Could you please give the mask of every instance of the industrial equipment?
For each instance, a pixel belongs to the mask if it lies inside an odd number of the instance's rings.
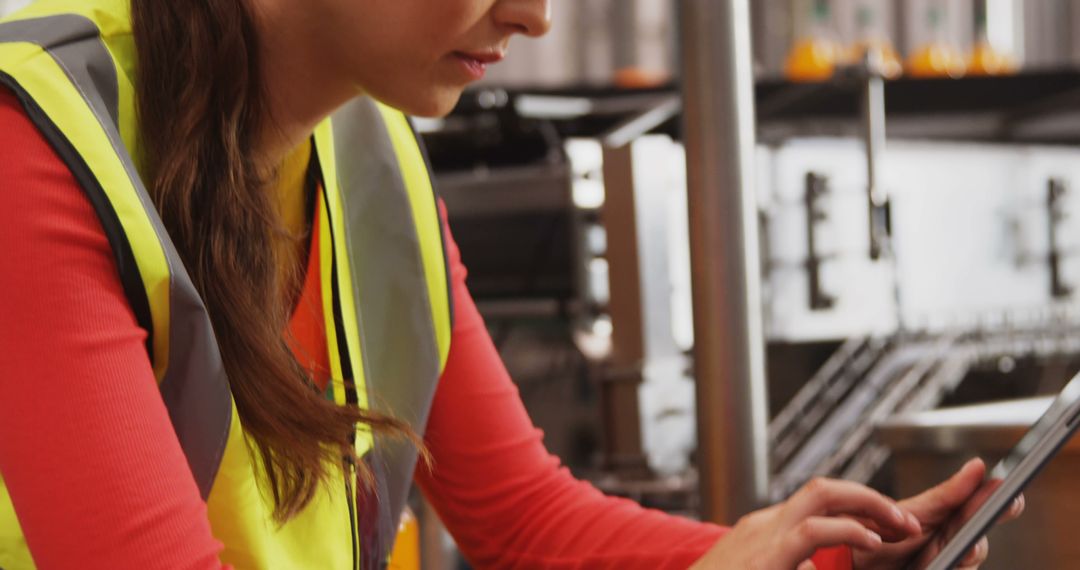
[[[1065,380],[1080,364],[1080,190],[1079,124],[1069,104],[1080,85],[1080,74],[1061,72],[942,81],[908,79],[885,81],[868,60],[824,84],[759,83],[756,89],[758,142],[753,160],[760,242],[761,308],[769,369],[769,486],[764,501],[781,499],[812,476],[824,474],[887,486],[891,450],[874,437],[874,425],[890,418],[947,404],[1032,395],[1055,387],[1046,375]],[[678,123],[682,105],[671,91],[594,91],[476,93],[472,100],[502,101],[493,124],[518,125],[506,137],[533,137],[549,145],[535,156],[550,184],[547,210],[563,217],[567,239],[557,244],[565,288],[548,298],[568,319],[598,395],[603,428],[597,462],[583,466],[607,489],[688,510],[696,505],[694,372],[685,157]],[[467,203],[473,179],[480,197],[493,174],[481,168],[449,175],[453,183],[446,201]],[[511,206],[538,212],[540,197],[521,195]],[[488,241],[471,255],[497,259],[500,242]],[[465,105],[460,115],[477,122],[485,112]],[[542,290],[522,283],[517,297],[539,296]],[[477,200],[498,218],[495,198]],[[665,499],[643,492],[664,489]]]

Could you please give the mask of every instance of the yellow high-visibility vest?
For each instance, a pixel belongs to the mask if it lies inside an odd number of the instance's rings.
[[[0,84],[16,93],[31,119],[73,173],[94,208],[109,239],[129,304],[148,335],[147,349],[170,418],[209,513],[213,534],[224,543],[223,561],[239,569],[314,569],[379,568],[385,563],[412,478],[417,454],[408,443],[375,437],[361,425],[356,432],[357,451],[376,475],[378,500],[357,500],[356,470],[338,464],[338,477],[297,516],[281,527],[275,523],[261,465],[245,443],[244,428],[233,403],[211,321],[149,197],[140,173],[133,81],[136,60],[128,0],[41,0],[0,21]],[[452,309],[442,229],[425,157],[405,115],[364,96],[349,103],[317,127],[313,139],[323,190],[319,205],[319,263],[334,401],[394,415],[421,433],[449,351]],[[0,569],[15,570],[35,568],[0,472]]]

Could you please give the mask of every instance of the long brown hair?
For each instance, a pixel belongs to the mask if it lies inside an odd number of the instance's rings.
[[[255,162],[256,139],[266,124],[266,99],[261,82],[256,27],[246,0],[132,0],[133,31],[137,52],[136,102],[148,189],[166,227],[209,311],[237,408],[251,444],[259,451],[275,504],[274,518],[283,523],[306,506],[330,473],[330,464],[354,458],[351,439],[358,421],[379,432],[416,439],[406,424],[389,417],[332,403],[317,393],[309,376],[295,359],[283,338],[300,263],[293,248],[276,248],[271,244],[282,236],[282,222]],[[361,476],[370,483],[370,472],[358,461]]]

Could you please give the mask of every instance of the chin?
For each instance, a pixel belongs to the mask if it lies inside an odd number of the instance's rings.
[[[456,106],[464,89],[455,87],[453,88],[436,88],[431,90],[422,97],[411,97],[407,100],[393,101],[385,101],[385,102],[409,115],[428,118],[440,118],[449,114]]]

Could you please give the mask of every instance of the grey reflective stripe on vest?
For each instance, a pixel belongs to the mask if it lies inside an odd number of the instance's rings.
[[[5,43],[23,42],[35,44],[47,50],[61,66],[76,86],[93,86],[82,93],[96,114],[103,110],[111,120],[111,124],[118,125],[119,120],[118,103],[118,82],[113,60],[106,53],[104,58],[96,57],[86,57],[87,50],[104,49],[96,26],[88,19],[75,14],[23,20],[0,25],[0,42]],[[99,44],[94,47],[87,44]]]
[[[398,159],[380,112],[369,98],[355,99],[332,116],[338,180],[346,223],[346,238],[357,309],[369,407],[407,422],[419,433],[423,433],[441,369],[441,363],[421,249],[411,204],[398,164]],[[378,479],[379,506],[377,529],[366,529],[365,559],[385,560],[384,552],[375,552],[370,535],[374,530],[383,549],[389,548],[408,494],[418,453],[409,442],[378,437],[370,463]]]
[[[89,20],[79,15],[60,15],[0,24],[0,43],[25,42],[37,44],[50,54],[81,93],[121,160],[165,252],[170,274],[169,362],[160,389],[178,438],[203,498],[208,498],[223,455],[231,423],[231,397],[217,343],[205,308],[160,219],[118,131],[118,80],[114,62],[101,38],[97,27]],[[71,169],[80,168],[81,157],[71,157],[68,141],[49,140]],[[58,135],[53,125],[39,125],[47,139]],[[100,188],[85,188],[86,192],[100,192]],[[138,271],[137,267],[125,267],[121,271]],[[47,119],[31,116],[36,121]]]

